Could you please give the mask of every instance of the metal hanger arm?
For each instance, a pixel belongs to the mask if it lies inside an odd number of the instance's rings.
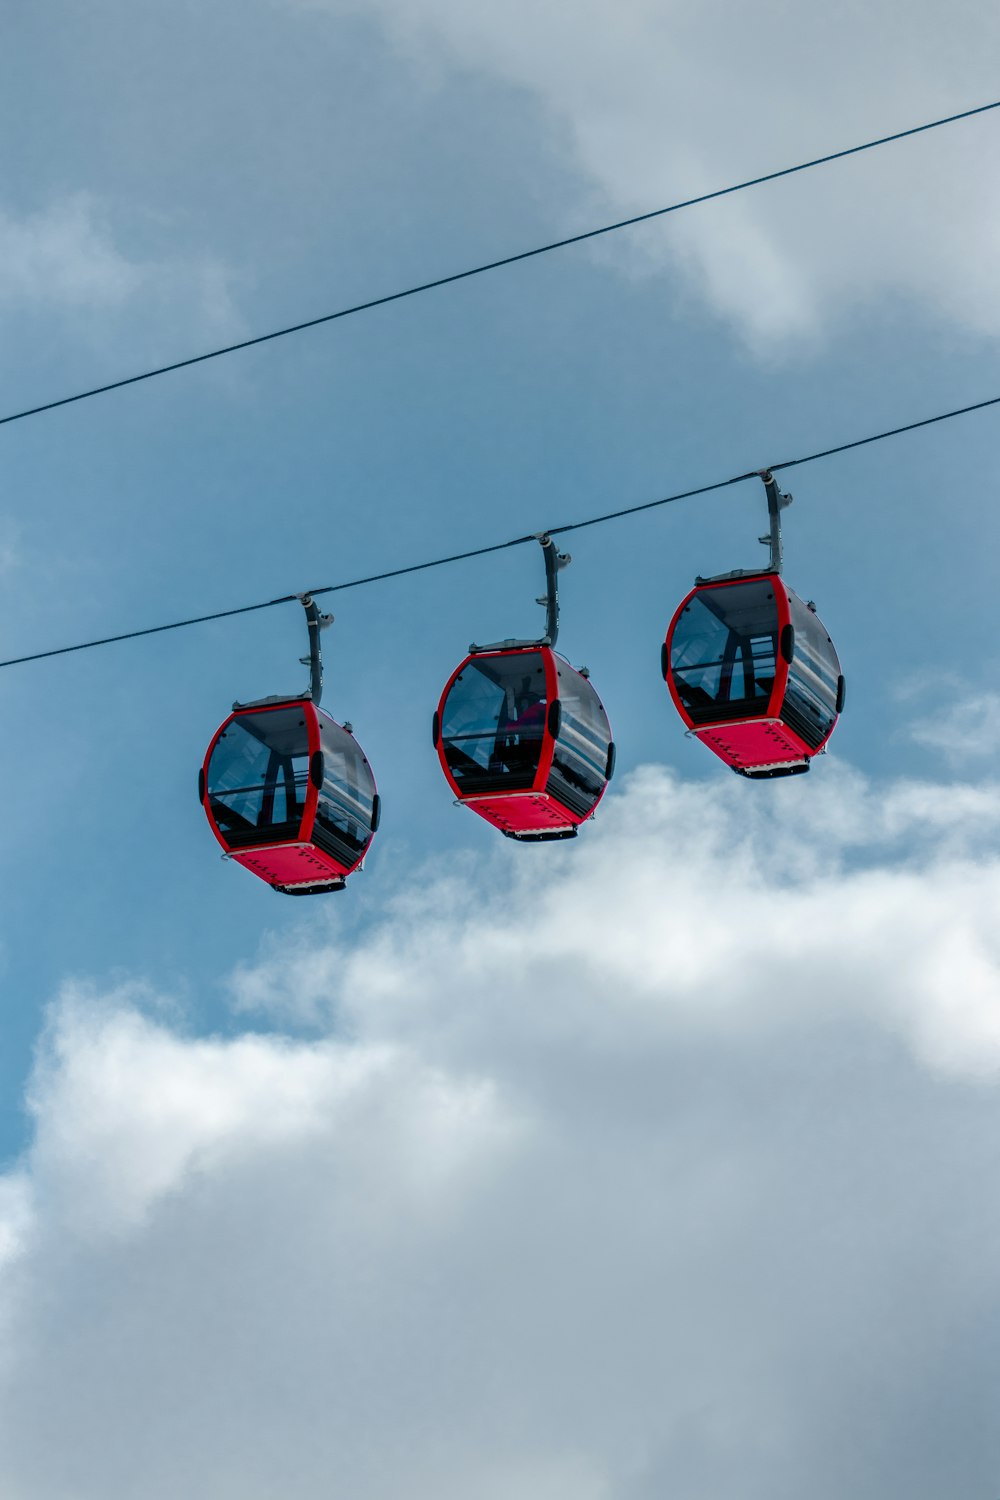
[[[318,707],[322,698],[323,678],[320,633],[333,622],[334,615],[323,615],[310,594],[296,595],[306,614],[309,642],[309,654],[300,658],[300,662],[310,668],[309,686],[303,693],[292,695],[274,695],[244,703],[238,701],[233,704],[234,710],[263,706],[288,701],[310,701]]]
[[[560,553],[551,537],[546,533],[539,533],[536,537],[543,550],[546,579],[546,593],[535,601],[546,607],[546,628],[544,636],[537,639],[510,639],[485,645],[470,644],[470,655],[494,650],[526,648],[540,646],[554,647],[558,637],[559,616],[558,593],[558,572],[572,560],[570,555]]]

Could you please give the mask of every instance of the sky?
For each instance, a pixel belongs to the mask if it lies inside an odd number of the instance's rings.
[[[998,416],[990,410],[791,471],[784,529],[787,582],[817,604],[845,665],[848,706],[827,753],[804,779],[750,785],[685,736],[657,672],[665,625],[694,578],[763,559],[764,492],[747,484],[576,534],[561,582],[561,650],[590,669],[614,727],[619,771],[597,817],[573,844],[516,848],[452,802],[429,741],[432,708],[469,642],[540,631],[541,560],[528,548],[331,596],[324,708],[353,724],[378,777],[384,818],[365,868],[338,898],[292,903],[222,860],[195,797],[203,750],[234,700],[302,688],[305,630],[297,605],[0,671],[8,809],[0,852],[0,1493],[8,1500],[464,1497],[581,1500],[934,1497],[998,1491],[1000,980],[995,579]],[[329,584],[640,503],[996,395],[999,111],[477,279],[4,427],[0,547],[2,659]],[[733,0],[462,4],[455,0],[59,1],[4,13],[0,76],[0,415],[992,100],[1000,18],[986,3],[738,6]]]

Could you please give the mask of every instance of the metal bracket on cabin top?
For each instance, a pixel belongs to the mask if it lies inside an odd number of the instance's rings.
[[[305,610],[309,635],[309,655],[301,658],[301,664],[310,666],[310,686],[305,695],[318,707],[322,696],[323,680],[320,635],[333,621],[335,616],[322,614],[311,595],[305,594],[298,597]]]
[[[792,495],[781,491],[770,470],[759,471],[759,476],[764,484],[767,498],[769,521],[769,532],[758,539],[761,544],[769,546],[770,552],[770,571],[780,575],[783,563],[783,556],[780,523],[780,511],[792,503]]]

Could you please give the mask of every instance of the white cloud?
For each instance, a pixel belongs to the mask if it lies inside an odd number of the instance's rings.
[[[842,1014],[857,993],[865,1018],[904,1032],[910,1045],[935,1068],[1000,1070],[1000,988],[980,994],[979,939],[1000,954],[990,915],[1000,901],[1000,867],[982,858],[1000,842],[1000,786],[901,782],[879,788],[832,761],[798,785],[783,785],[775,797],[728,777],[708,794],[703,784],[685,785],[653,768],[637,773],[611,819],[587,830],[589,850],[550,858],[557,876],[540,886],[522,861],[515,862],[514,900],[501,909],[488,891],[497,874],[468,870],[398,899],[392,920],[356,949],[306,944],[234,977],[236,1004],[299,1023],[322,1018],[363,1035],[422,1036],[445,1026],[444,1046],[457,1024],[463,1059],[482,1025],[485,1058],[513,994],[554,982],[555,1000],[544,1007],[545,1026],[590,1024],[618,1029],[620,1004],[652,1028],[783,1025],[791,1014]],[[956,933],[969,936],[969,973],[955,969],[952,984],[927,981],[938,955]],[[456,990],[470,1001],[457,1016],[437,999]],[[942,1015],[949,1016],[948,1039],[934,1044]],[[812,975],[807,999],[801,995],[800,974]],[[605,987],[620,995],[609,1012]]]
[[[119,306],[136,292],[142,279],[140,271],[115,248],[108,227],[101,222],[95,203],[87,195],[78,194],[21,219],[0,213],[0,302],[39,302],[91,308]]]
[[[289,1142],[301,1147],[342,1127],[388,1087],[413,1096],[420,1134],[406,1146],[425,1187],[461,1166],[461,1134],[473,1141],[482,1116],[489,1115],[489,1089],[456,1087],[378,1044],[356,1049],[295,1044],[273,1036],[246,1035],[230,1043],[185,1038],[144,1016],[136,1006],[143,992],[126,990],[102,998],[71,984],[62,993],[34,1075],[29,1102],[38,1123],[31,1159],[33,1179],[41,1184],[64,1229],[75,1236],[100,1238],[141,1229],[161,1200],[192,1179],[227,1172],[264,1151],[282,1151]]]
[[[0,310],[110,318],[139,310],[144,319],[168,313],[217,328],[232,326],[237,317],[231,294],[232,275],[218,258],[208,254],[153,258],[127,254],[118,244],[109,205],[82,191],[50,203],[43,209],[19,217],[0,208]]]
[[[268,1033],[198,1040],[152,1014],[141,990],[101,996],[70,985],[55,1005],[30,1092],[35,1142],[0,1194],[0,1300],[7,1379],[0,1391],[0,1493],[15,1500],[163,1497],[466,1500],[647,1500],[667,1494],[839,1500],[986,1492],[996,1480],[991,1397],[997,1299],[995,1151],[1000,1063],[1000,787],[870,783],[830,761],[799,782],[756,787],[727,777],[689,786],[652,767],[635,775],[575,846],[496,850],[407,883],[366,937],[337,936],[344,909],[232,981],[240,1001],[271,1021],[330,1018],[314,1041]]]
[[[31,1219],[29,1182],[21,1174],[13,1174],[0,1179],[0,1272],[7,1263],[21,1254],[24,1249],[26,1231]]]
[[[1000,740],[1000,695],[987,691],[972,691],[952,682],[938,694],[939,699],[936,714],[911,726],[911,736],[919,743],[944,755],[947,761],[954,765],[973,760],[994,757]]]
[[[571,7],[554,0],[510,0],[503,5],[448,0],[308,0],[321,8],[374,14],[402,50],[426,71],[448,66],[485,73],[542,104],[553,125],[545,147],[562,152],[592,186],[580,208],[580,225],[646,210],[989,101],[996,95],[994,60],[1000,41],[1000,12],[985,0],[963,0],[946,10],[923,2],[902,12],[894,0],[832,8],[778,0],[752,6],[729,0],[585,0]],[[994,272],[1000,247],[1000,209],[989,187],[995,175],[998,118],[990,115],[680,215],[602,243],[594,252],[631,267],[667,268],[764,356],[833,328],[841,318],[916,303],[928,316],[992,338],[1000,334],[1000,292]]]

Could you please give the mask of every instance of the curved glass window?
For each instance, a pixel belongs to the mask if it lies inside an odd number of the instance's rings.
[[[462,794],[498,792],[531,788],[540,760],[547,710],[544,661],[541,651],[471,658],[453,684],[443,706],[441,736],[443,756]]]
[[[794,649],[781,717],[812,748],[816,748],[827,738],[835,722],[840,666],[836,651],[821,621],[798,597],[789,591],[791,618],[794,629]]]
[[[775,681],[778,626],[778,610],[772,580],[760,579],[697,592],[689,601],[676,624],[671,642],[670,667],[676,691],[695,725],[765,714]]]
[[[308,783],[308,732],[302,707],[239,715],[230,722],[217,741],[208,766],[207,787],[210,809],[220,831],[232,848],[298,838]]]
[[[353,866],[364,852],[372,836],[372,823],[375,788],[372,772],[358,744],[348,732],[323,713],[318,713],[324,769],[312,837],[317,846],[329,853],[347,868]]]
[[[565,806],[579,815],[587,813],[596,803],[604,789],[610,740],[610,725],[596,692],[588,680],[567,665],[559,663],[560,723],[547,790]]]

